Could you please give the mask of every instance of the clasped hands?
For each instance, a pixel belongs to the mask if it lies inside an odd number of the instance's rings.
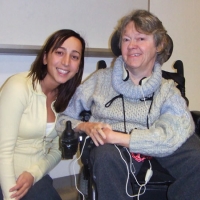
[[[88,136],[90,136],[93,141],[94,142],[96,146],[102,145],[106,143],[116,144],[117,142],[117,135],[120,134],[112,130],[112,128],[109,124],[97,122],[83,122],[79,124],[75,129],[77,131],[85,132]]]
[[[90,136],[96,146],[103,145],[107,143],[111,144],[115,144],[123,146],[129,148],[130,136],[129,134],[125,134],[121,132],[115,131],[113,131],[111,126],[108,124],[103,123],[99,122],[81,122],[75,129],[75,131],[79,131],[84,132],[89,136]]]
[[[99,122],[83,122],[79,124],[75,129],[77,131],[85,132],[88,136],[90,136],[96,146],[103,145],[107,143],[114,144],[118,144],[120,143],[122,138],[124,134],[119,132],[113,131],[111,126],[108,124],[103,123]]]

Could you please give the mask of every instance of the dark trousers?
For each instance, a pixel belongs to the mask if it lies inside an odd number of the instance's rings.
[[[176,181],[170,185],[168,192],[168,200],[200,200],[200,190],[199,186],[200,176],[200,143],[199,138],[195,135],[193,135],[176,151],[171,155],[166,157],[160,158],[156,158],[159,163],[170,172],[171,175],[176,178]],[[97,189],[98,193],[98,200],[129,200],[133,198],[127,196],[125,189],[126,182],[127,176],[127,171],[126,166],[122,160],[117,150],[113,145],[107,144],[102,146],[96,147],[91,151],[90,158],[93,171],[93,178],[96,184]],[[138,163],[133,159],[133,163],[137,173],[141,167],[142,163]],[[133,194],[132,186],[129,180],[128,185],[128,190],[129,194]]]
[[[200,179],[200,141],[196,134],[194,135],[188,139],[177,151],[171,155],[166,157],[161,158],[157,158],[158,162],[165,168],[169,171],[169,173],[177,180],[172,184],[170,186],[168,192],[168,199],[171,200],[199,200],[200,198],[200,189],[199,185]]]
[[[48,175],[47,175],[42,178],[42,179],[37,182],[31,187],[27,193],[21,200],[62,200],[61,198],[53,186],[53,182],[52,178]],[[3,197],[1,189],[0,190],[0,200],[3,200]]]

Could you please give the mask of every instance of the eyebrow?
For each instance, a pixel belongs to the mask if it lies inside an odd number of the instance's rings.
[[[71,51],[77,53],[81,55],[81,53],[80,52],[76,50],[73,50]],[[57,47],[60,48],[66,51],[67,49],[61,46],[62,47]]]

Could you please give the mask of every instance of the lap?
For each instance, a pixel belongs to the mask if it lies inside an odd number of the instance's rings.
[[[61,200],[60,196],[59,195],[53,186],[53,182],[52,178],[48,175],[45,176],[31,187],[28,192],[21,200]]]
[[[31,187],[27,193],[21,200],[61,200],[60,196],[59,195],[53,186],[53,182],[52,178],[48,175],[47,175],[42,178],[42,179],[37,182]],[[0,200],[3,200],[3,197],[1,187],[0,190]]]
[[[126,167],[125,162],[127,163],[128,167],[130,166],[130,162],[131,162],[133,167],[134,167],[135,172],[135,176],[138,173],[142,165],[142,163],[136,161],[130,157],[126,149],[126,148],[120,146],[116,146],[112,144],[104,144],[104,145],[96,147],[93,148],[90,154],[90,165],[91,163],[93,168],[94,167],[93,164],[96,163],[95,167],[108,167],[109,169],[116,168],[116,165],[122,165],[124,166],[124,170],[126,170]]]
[[[171,173],[173,177],[177,178],[188,171],[189,170],[196,166],[200,166],[200,141],[198,137],[194,134],[178,149],[171,155],[166,157],[160,158],[156,158],[159,163]]]
[[[163,167],[167,169],[172,176],[176,179],[169,187],[168,192],[168,199],[178,200],[180,199],[185,200],[192,199],[190,200],[195,200],[200,199],[200,191],[197,183],[199,182],[200,178],[200,169],[199,171],[200,163],[200,142],[199,138],[195,135],[193,135],[177,150],[171,155],[163,158],[157,158],[157,159]]]

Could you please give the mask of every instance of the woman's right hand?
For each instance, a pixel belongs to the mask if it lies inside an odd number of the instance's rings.
[[[22,173],[18,178],[16,182],[16,185],[10,189],[10,193],[11,192],[17,191],[11,195],[11,198],[16,199],[14,200],[18,200],[22,198],[28,191],[33,184],[34,180],[34,178],[30,173],[25,171],[25,172]]]
[[[96,146],[103,145],[104,143],[105,138],[106,140],[106,136],[104,132],[103,131],[104,128],[108,128],[112,130],[112,127],[108,124],[97,122],[83,122],[79,124],[75,129],[75,131],[79,131],[84,132],[89,136],[90,136],[93,141],[94,142]]]

